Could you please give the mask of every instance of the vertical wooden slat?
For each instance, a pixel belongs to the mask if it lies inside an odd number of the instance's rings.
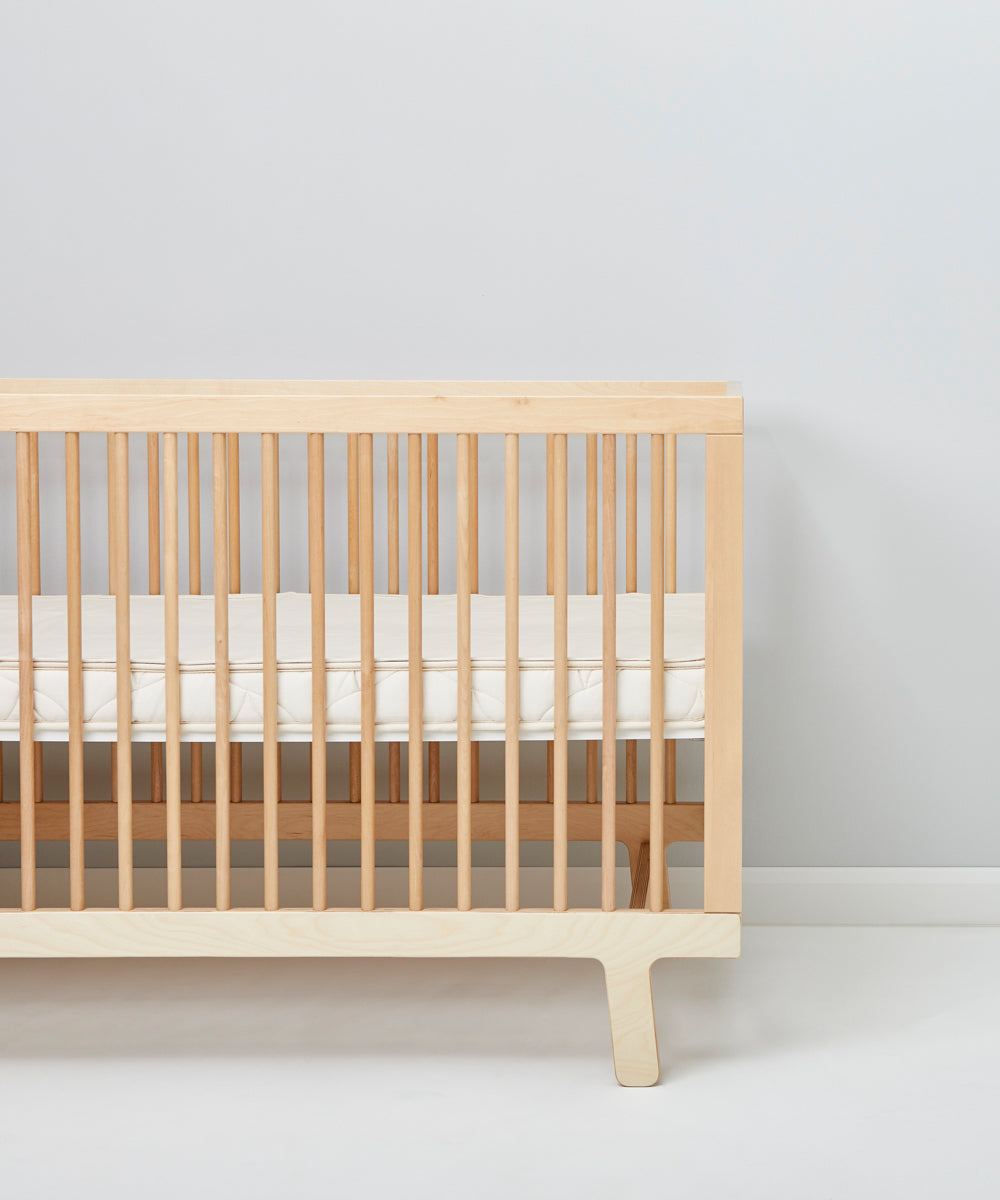
[[[408,819],[409,849],[408,858],[409,904],[412,911],[423,908],[423,849],[422,826],[423,778],[423,685],[422,662],[422,589],[421,434],[408,434],[408,441],[408,668],[409,695],[408,762]]]
[[[677,589],[677,435],[668,433],[665,437],[665,456],[664,473],[666,502],[664,572],[664,589],[666,593],[676,593]],[[677,741],[672,738],[665,741],[665,803],[675,803],[677,795],[677,763],[676,759]],[[669,905],[669,890],[665,894],[665,903]]]
[[[596,595],[598,590],[598,442],[597,434],[587,434],[586,439],[586,583],[588,595]],[[598,741],[589,739],[586,744],[586,802],[594,804],[598,803],[599,791]]]
[[[240,508],[240,442],[238,433],[229,433],[227,437],[227,476],[228,498],[229,566],[228,592],[238,594],[241,589],[241,531]],[[232,742],[230,746],[230,801],[238,804],[242,799],[243,754],[242,743]]]
[[[116,673],[118,816],[118,860],[119,908],[125,910],[133,908],[132,781],[130,625],[128,433],[114,433],[114,511],[116,582]]]
[[[479,449],[478,434],[471,434],[470,439],[470,584],[472,593],[479,593]],[[471,797],[473,803],[478,803],[480,796],[480,745],[477,740],[471,746]]]
[[[181,767],[180,722],[179,619],[179,545],[178,446],[176,432],[165,432],[163,445],[164,505],[164,602],[166,713],[166,763],[167,908],[177,912],[182,906]]]
[[[546,591],[548,595],[553,595],[553,548],[554,526],[553,480],[554,435],[546,435],[546,468],[545,472],[546,486]],[[546,801],[551,804],[554,798],[554,743],[550,739],[546,744]]]
[[[519,750],[520,687],[519,664],[519,438],[517,434],[506,434],[505,439],[505,768],[505,903],[507,911],[516,911],[519,907]]]
[[[638,468],[637,435],[630,434],[626,436],[626,592],[633,593],[637,591],[638,530],[637,493]],[[626,762],[625,801],[633,804],[637,802],[637,755],[638,745],[636,739],[627,739],[625,748]]]
[[[69,847],[70,865],[70,906],[73,911],[83,910],[85,903],[85,839],[84,816],[82,620],[82,582],[80,492],[80,454],[78,433],[66,433],[65,438],[66,493],[68,714],[68,790],[70,829]]]
[[[650,708],[649,824],[650,868],[649,894],[651,911],[660,912],[664,906],[664,757],[665,744],[663,735],[664,703],[663,623],[664,617],[664,434],[655,434],[651,436],[650,509]]]
[[[275,911],[279,904],[278,869],[278,770],[277,620],[278,565],[279,561],[278,502],[278,434],[262,433],[262,475],[263,657],[263,757],[264,851],[264,908]]]
[[[325,618],[325,531],[324,434],[310,432],[307,438],[309,583],[311,599],[312,708],[312,740],[310,750],[312,814],[312,894],[313,908],[318,911],[326,908],[326,708],[327,702]]]
[[[108,596],[114,596],[116,583],[114,512],[114,434],[109,433],[106,437],[107,465],[106,475],[107,489],[108,549]],[[117,803],[117,749],[114,743],[109,746],[110,751],[111,803]]]
[[[553,848],[553,907],[555,911],[565,911],[568,905],[568,674],[567,647],[568,625],[567,518],[567,434],[554,435],[553,525],[554,541],[553,566],[554,622],[554,777]]]
[[[742,672],[742,533],[743,443],[741,435],[707,435],[706,440],[706,541],[705,576],[706,610],[705,753],[704,909],[711,912],[739,912],[741,908],[741,886]]]
[[[20,826],[21,908],[26,911],[36,908],[35,779],[36,762],[33,743],[34,718],[33,639],[33,547],[31,513],[31,486],[30,471],[31,451],[30,434],[18,432],[16,436],[17,547],[19,694]]]
[[[457,656],[458,678],[456,765],[456,804],[457,909],[464,912],[472,907],[471,798],[471,557],[470,530],[470,435],[460,433],[457,437],[457,489],[456,512],[457,540]]]
[[[40,513],[39,440],[38,432],[33,432],[29,434],[30,458],[30,484],[31,539],[32,553],[31,586],[33,595],[41,595]],[[36,803],[41,803],[43,799],[43,743],[35,743],[34,748],[35,765],[34,782]]]
[[[427,591],[429,595],[439,595],[439,447],[437,434],[427,434]],[[433,742],[428,744],[428,802],[435,803],[440,802],[440,743]]]
[[[369,432],[359,435],[359,465],[360,481],[359,530],[361,669],[361,909],[369,912],[375,908],[375,752],[374,557],[373,437]]]
[[[387,539],[388,593],[399,594],[399,570],[400,562],[399,539],[399,455],[397,434],[388,434],[386,439],[387,449]],[[400,746],[397,741],[388,745],[389,785],[389,801],[397,804],[400,799]]]
[[[150,595],[158,595],[161,589],[160,500],[159,457],[159,433],[152,432],[147,434],[147,526],[148,548],[148,582]],[[150,800],[155,803],[163,802],[163,744],[153,742],[150,746]]]
[[[350,594],[359,594],[359,479],[358,474],[359,434],[348,434],[347,439],[347,507],[348,529],[348,590]],[[349,800],[353,803],[359,803],[361,794],[361,772],[360,743],[352,742],[349,746]]]
[[[199,595],[202,589],[201,554],[200,479],[200,445],[199,434],[187,434],[189,586],[189,594]],[[201,743],[193,742],[190,746],[190,786],[192,802],[201,802],[203,795],[203,748]]]
[[[612,911],[615,907],[615,799],[616,785],[615,742],[617,697],[616,680],[616,436],[605,433],[602,437],[602,464],[603,486],[602,521],[603,565],[602,582],[603,604],[602,697],[602,796],[601,897],[603,910]]]
[[[213,575],[215,642],[215,735],[216,745],[215,770],[216,834],[216,909],[229,909],[231,900],[230,804],[233,798],[233,763],[242,760],[232,754],[233,746],[230,735],[229,599],[230,591],[229,571],[232,564],[232,542],[227,528],[232,516],[229,467],[226,434],[213,433]]]

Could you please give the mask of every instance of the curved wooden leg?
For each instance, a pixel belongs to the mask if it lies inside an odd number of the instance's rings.
[[[652,995],[649,962],[637,964],[604,964],[610,1016],[615,1072],[621,1086],[652,1086],[659,1079],[659,1063]]]
[[[646,909],[650,870],[650,842],[642,842],[637,845],[629,845],[628,849],[631,880],[631,894],[629,908],[634,909]]]

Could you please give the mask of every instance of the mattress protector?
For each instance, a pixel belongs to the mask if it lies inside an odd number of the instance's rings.
[[[704,596],[699,594],[667,594],[664,599],[664,737],[703,737],[704,709]],[[214,596],[180,596],[179,642],[182,741],[212,741],[215,733]],[[326,596],[327,741],[358,741],[361,727],[360,606],[358,595]],[[309,594],[284,592],[277,598],[278,738],[284,741],[305,741],[311,738],[311,630]],[[422,597],[424,740],[455,740],[457,721],[457,611],[455,595]],[[65,741],[69,735],[66,597],[38,596],[33,604],[35,739]],[[133,741],[162,741],[165,736],[164,604],[161,596],[132,596],[130,621]],[[520,740],[549,739],[553,732],[553,597],[521,596],[519,606]],[[568,714],[570,739],[600,737],[602,692],[602,597],[568,596]],[[237,741],[263,740],[262,602],[260,595],[230,596],[230,736]],[[85,596],[82,605],[84,740],[113,742],[116,732],[115,599],[108,596]],[[405,740],[408,733],[408,601],[406,595],[375,596],[376,740]],[[471,599],[472,735],[475,740],[504,739],[504,596],[473,595]],[[649,738],[649,594],[634,593],[617,596],[617,738]],[[17,598],[0,595],[0,740],[18,739]]]

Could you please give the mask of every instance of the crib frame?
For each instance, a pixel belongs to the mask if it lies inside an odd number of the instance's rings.
[[[739,955],[741,918],[742,548],[743,404],[739,386],[714,383],[516,382],[273,382],[90,380],[0,380],[0,432],[16,433],[20,720],[18,805],[0,803],[0,836],[21,844],[21,911],[0,911],[0,957],[152,956],[581,957],[601,960],[607,983],[616,1074],[623,1085],[649,1085],[659,1074],[649,966],[663,957],[731,957]],[[636,454],[640,436],[650,446],[651,660],[663,662],[663,594],[674,589],[676,576],[676,437],[704,434],[706,455],[705,804],[675,803],[673,744],[651,736],[649,805],[636,803],[635,742],[626,744],[625,802],[616,795],[614,685],[604,687],[602,742],[588,744],[586,801],[569,803],[567,770],[567,435],[587,436],[587,588],[604,596],[604,680],[615,680],[616,437],[626,437],[626,590],[636,590]],[[182,801],[177,611],[180,552],[177,457],[184,438],[196,472],[199,433],[212,434],[212,534],[217,656],[215,802],[203,801],[200,747],[192,745],[190,801]],[[547,435],[547,578],[555,604],[556,729],[548,751],[548,804],[525,803],[519,792],[517,654],[519,437]],[[314,718],[308,803],[281,796],[277,708],[276,607],[279,579],[277,446],[279,434],[306,435]],[[84,805],[80,612],[80,432],[108,435],[109,591],[116,595],[118,736],[113,753],[112,797]],[[32,596],[40,592],[38,433],[65,434],[70,705],[69,804],[42,803],[42,751],[33,737]],[[507,712],[503,804],[478,803],[478,746],[471,734],[470,595],[478,589],[478,435],[504,435]],[[362,735],[351,748],[347,803],[331,801],[326,773],[324,599],[324,434],[347,434],[351,589],[361,597]],[[399,591],[399,436],[407,442],[409,544],[421,547],[406,563],[410,640],[409,796],[399,796],[399,745],[389,751],[389,800],[377,801],[375,789],[373,435],[388,434],[389,591]],[[437,436],[457,434],[458,731],[456,803],[441,803],[439,757],[429,745],[428,796],[423,795],[420,624],[425,565],[428,592],[438,590]],[[241,803],[241,748],[229,738],[228,598],[240,585],[239,434],[260,434],[264,651],[263,804]],[[148,802],[133,797],[130,717],[128,435],[148,435],[149,589],[166,595],[167,737],[150,749],[153,781]],[[679,840],[704,841],[704,902],[701,910],[671,909],[663,849]],[[409,842],[409,910],[377,908],[375,901],[375,842],[395,833]],[[182,906],[181,841],[198,835],[216,840],[216,908]],[[327,841],[333,837],[358,839],[361,850],[361,907],[338,910],[327,906]],[[84,890],[84,836],[118,842],[118,909],[87,908]],[[37,909],[35,843],[50,837],[69,843],[71,908]],[[167,852],[167,908],[136,908],[131,843],[137,838],[164,839]],[[525,839],[552,841],[554,898],[545,910],[520,907],[518,844]],[[312,840],[312,910],[280,905],[278,847],[283,837]],[[264,908],[232,908],[230,841],[243,837],[263,840]],[[601,910],[568,909],[567,897],[569,840],[601,843]],[[433,838],[456,842],[456,908],[428,909],[423,902],[423,842]],[[472,842],[488,839],[505,842],[505,908],[472,908]],[[628,845],[633,887],[629,910],[615,908],[615,844]],[[200,589],[200,510],[196,488],[188,503],[191,590]],[[663,727],[663,687],[651,687],[650,728]],[[426,465],[426,564],[423,550],[422,475]]]

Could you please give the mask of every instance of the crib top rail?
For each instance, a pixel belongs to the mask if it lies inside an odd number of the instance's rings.
[[[738,434],[743,432],[743,401],[739,384],[719,382],[499,381],[241,381],[219,380],[0,379],[0,430],[36,432],[180,432],[359,433],[607,433]]]

